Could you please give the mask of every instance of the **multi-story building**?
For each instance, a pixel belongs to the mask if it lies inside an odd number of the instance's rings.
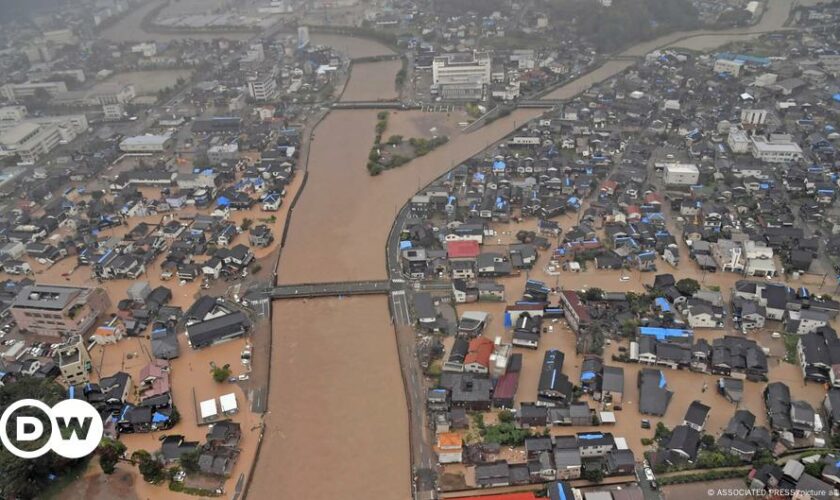
[[[664,170],[664,177],[663,179],[666,185],[673,186],[688,186],[697,184],[699,177],[699,170],[696,165],[688,163],[677,163],[667,165]]]
[[[34,97],[39,89],[44,91],[51,96],[55,96],[62,93],[66,93],[68,89],[65,82],[61,81],[53,82],[41,82],[37,83],[31,82],[16,84],[12,83],[0,86],[0,94],[8,100],[15,102],[27,97]]]
[[[485,87],[491,83],[491,57],[486,53],[472,52],[474,53],[458,53],[444,54],[434,58],[432,65],[433,77],[433,88],[437,90],[444,99],[478,99],[483,98]]]
[[[41,156],[49,153],[63,140],[59,127],[51,124],[43,125],[33,122],[22,122],[0,133],[0,157],[18,155],[21,163],[32,164]]]
[[[769,163],[784,163],[801,159],[803,158],[803,153],[801,148],[797,143],[792,141],[790,136],[785,134],[771,134],[769,138],[761,136],[754,136],[751,140],[751,152],[754,158]]]
[[[751,149],[751,142],[749,137],[745,131],[741,128],[731,127],[727,139],[727,143],[733,153],[749,153]]]
[[[40,335],[62,337],[85,334],[93,325],[98,317],[108,309],[110,301],[106,292],[100,288],[84,288],[78,287],[36,284],[23,287],[12,303],[11,312],[21,330]]]
[[[63,377],[69,385],[73,386],[89,382],[89,374],[92,366],[90,357],[84,342],[80,335],[75,335],[70,338],[62,345],[57,349],[58,359],[58,367]]]
[[[258,101],[267,101],[272,99],[276,96],[277,86],[277,69],[273,67],[269,69],[263,69],[255,72],[248,76],[247,82],[249,95],[254,99]]]
[[[740,114],[740,118],[742,125],[747,126],[757,126],[765,124],[767,117],[767,110],[761,109],[743,109]]]

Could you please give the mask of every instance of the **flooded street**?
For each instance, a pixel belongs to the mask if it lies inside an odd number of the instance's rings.
[[[279,498],[314,500],[343,499],[409,499],[410,495],[407,413],[397,357],[393,328],[390,322],[386,296],[278,301],[274,302],[271,399],[265,422],[265,438],[249,492],[250,499]]]

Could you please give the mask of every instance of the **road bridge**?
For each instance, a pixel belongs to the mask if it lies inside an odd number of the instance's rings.
[[[416,109],[420,109],[420,106],[407,104],[400,101],[340,101],[332,104],[332,109],[396,109],[401,110]]]
[[[249,298],[288,299],[361,295],[386,294],[390,292],[391,284],[389,280],[369,280],[365,281],[333,282],[329,283],[309,283],[301,284],[279,285],[256,292],[248,292]]]

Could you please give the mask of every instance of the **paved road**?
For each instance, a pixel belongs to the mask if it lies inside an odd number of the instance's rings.
[[[401,368],[406,387],[406,399],[409,412],[409,434],[411,453],[413,490],[415,499],[436,498],[436,470],[437,458],[432,447],[431,434],[425,406],[426,392],[425,376],[416,355],[416,334],[413,325],[410,305],[412,290],[407,284],[401,270],[399,243],[401,231],[409,214],[407,203],[398,213],[387,243],[386,258],[391,285],[392,310]]]
[[[662,496],[658,490],[653,488],[646,478],[644,472],[643,464],[637,463],[635,467],[639,486],[642,490],[645,500],[662,500]]]

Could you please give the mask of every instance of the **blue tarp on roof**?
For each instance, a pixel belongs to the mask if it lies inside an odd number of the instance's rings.
[[[594,378],[596,374],[592,371],[586,371],[581,374],[581,381],[588,381]]]
[[[838,94],[834,94],[832,97],[834,101],[840,102],[840,93],[836,93]]]
[[[217,202],[217,206],[226,206],[230,205],[230,199],[224,196],[222,196],[218,198]]]
[[[604,438],[602,433],[589,433],[587,434],[579,434],[577,439],[592,440]]]
[[[169,417],[159,412],[155,412],[152,417],[152,422],[155,423],[161,423],[169,421]]]
[[[661,340],[673,337],[677,337],[682,338],[691,337],[693,334],[691,330],[681,329],[675,329],[652,327],[640,327],[638,332],[642,335],[651,336]]]
[[[400,241],[400,250],[408,249],[412,248],[412,243],[409,241]]]
[[[663,313],[667,312],[671,312],[671,306],[669,302],[663,297],[658,297],[655,299],[655,303]]]
[[[667,384],[667,382],[663,372],[661,370],[660,373],[660,378],[659,387],[661,388],[665,388]]]
[[[501,160],[496,160],[493,165],[493,170],[494,172],[499,171],[504,171],[506,167],[505,161]]]

